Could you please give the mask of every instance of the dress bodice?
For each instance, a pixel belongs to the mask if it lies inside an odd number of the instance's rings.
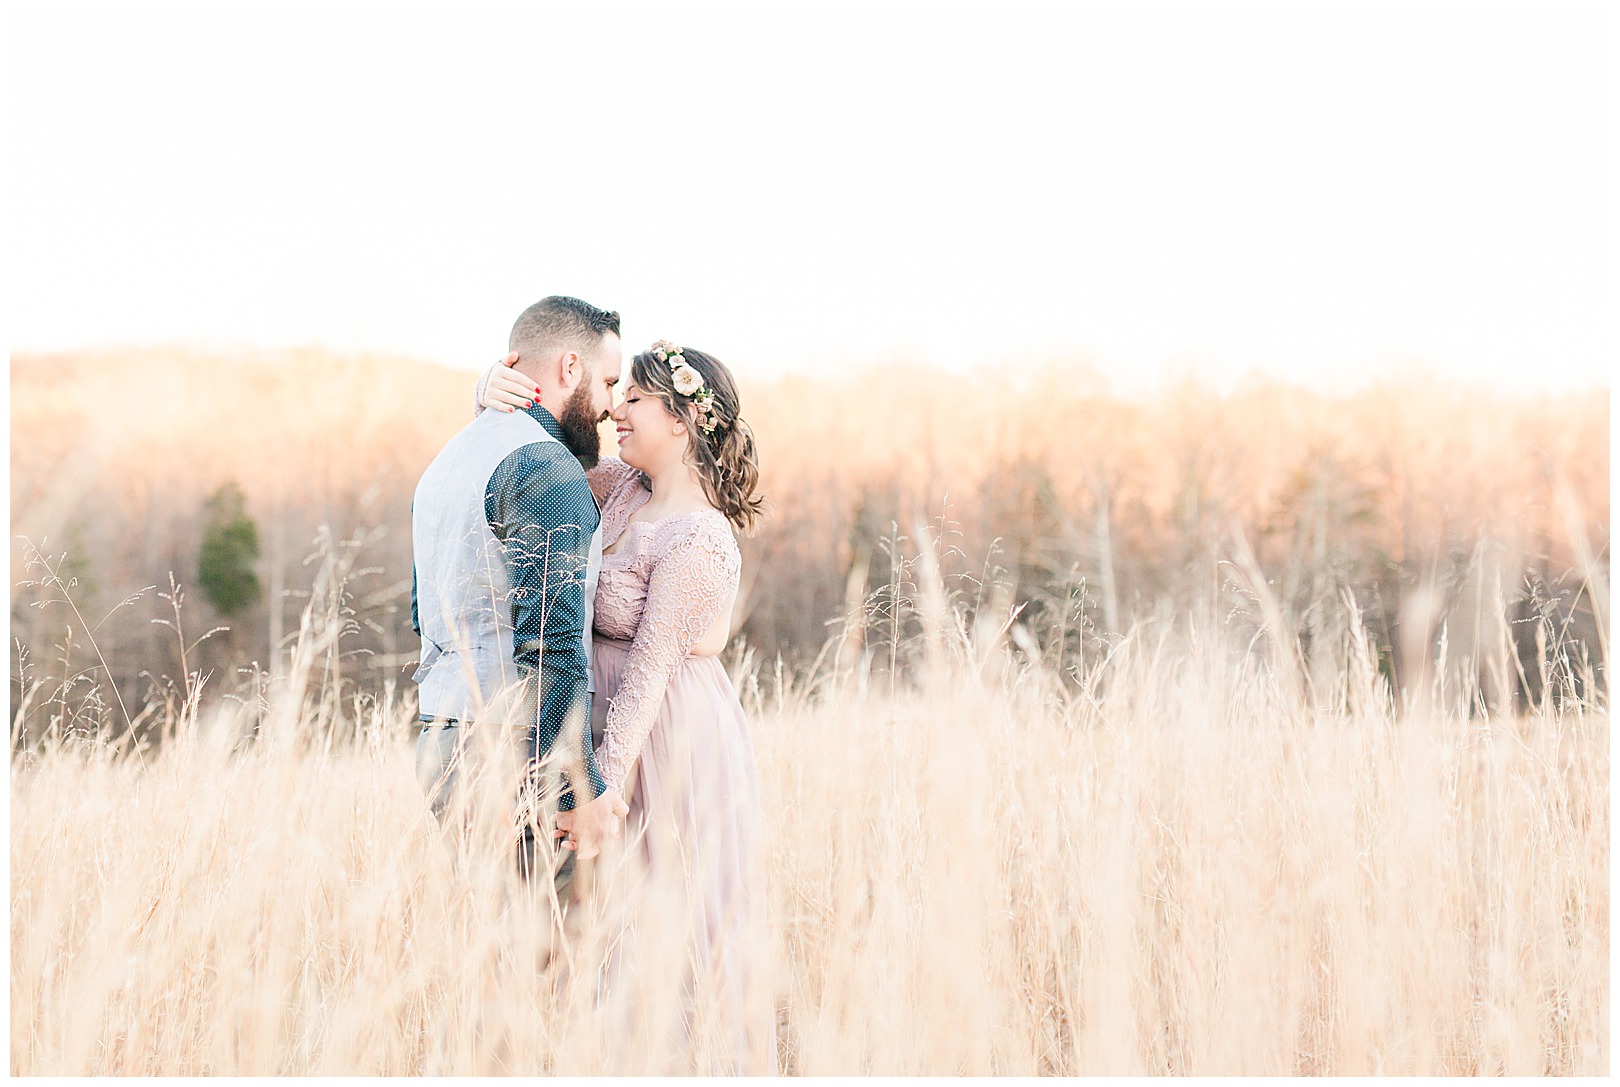
[[[605,458],[588,474],[602,511],[603,546],[614,550],[603,555],[595,606],[596,635],[632,643],[618,690],[611,697],[598,762],[609,785],[619,789],[650,728],[669,677],[735,598],[741,571],[740,553],[725,516],[712,509],[679,514],[649,522],[630,520],[651,496],[642,473],[615,459]]]

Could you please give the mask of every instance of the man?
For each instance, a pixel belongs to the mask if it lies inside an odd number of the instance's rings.
[[[519,840],[519,864],[526,878],[536,863],[536,790],[568,814],[565,860],[556,873],[559,891],[570,885],[574,860],[594,857],[607,839],[618,837],[626,804],[603,784],[593,753],[589,725],[591,608],[600,556],[599,513],[584,474],[599,454],[598,424],[606,417],[622,365],[618,314],[566,296],[550,296],[524,310],[511,330],[509,349],[520,357],[515,366],[539,387],[536,401],[522,412],[483,412],[451,439],[424,473],[413,498],[413,627],[422,639],[421,663],[416,673],[422,724],[417,765],[436,817],[443,818],[459,786],[471,722],[484,722],[494,729],[515,719],[526,724],[526,797]],[[549,764],[562,765],[560,781]]]

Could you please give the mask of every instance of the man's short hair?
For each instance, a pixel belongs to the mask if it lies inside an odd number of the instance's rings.
[[[518,317],[512,328],[509,339],[509,349],[526,357],[546,355],[565,350],[578,350],[583,354],[594,350],[607,333],[620,334],[620,318],[617,312],[601,309],[579,299],[567,296],[549,296],[530,306]]]

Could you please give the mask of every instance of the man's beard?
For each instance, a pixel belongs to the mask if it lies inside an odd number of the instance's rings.
[[[565,404],[558,418],[558,422],[563,432],[563,443],[576,457],[587,471],[598,463],[600,455],[600,439],[599,424],[602,416],[591,411],[589,379],[585,380]]]

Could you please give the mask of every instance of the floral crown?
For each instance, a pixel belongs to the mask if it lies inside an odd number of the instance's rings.
[[[699,431],[707,437],[713,434],[719,423],[718,414],[714,405],[714,394],[697,370],[685,361],[682,348],[666,340],[658,340],[649,351],[656,360],[670,365],[672,382],[677,392],[691,400],[697,413],[696,424]]]

